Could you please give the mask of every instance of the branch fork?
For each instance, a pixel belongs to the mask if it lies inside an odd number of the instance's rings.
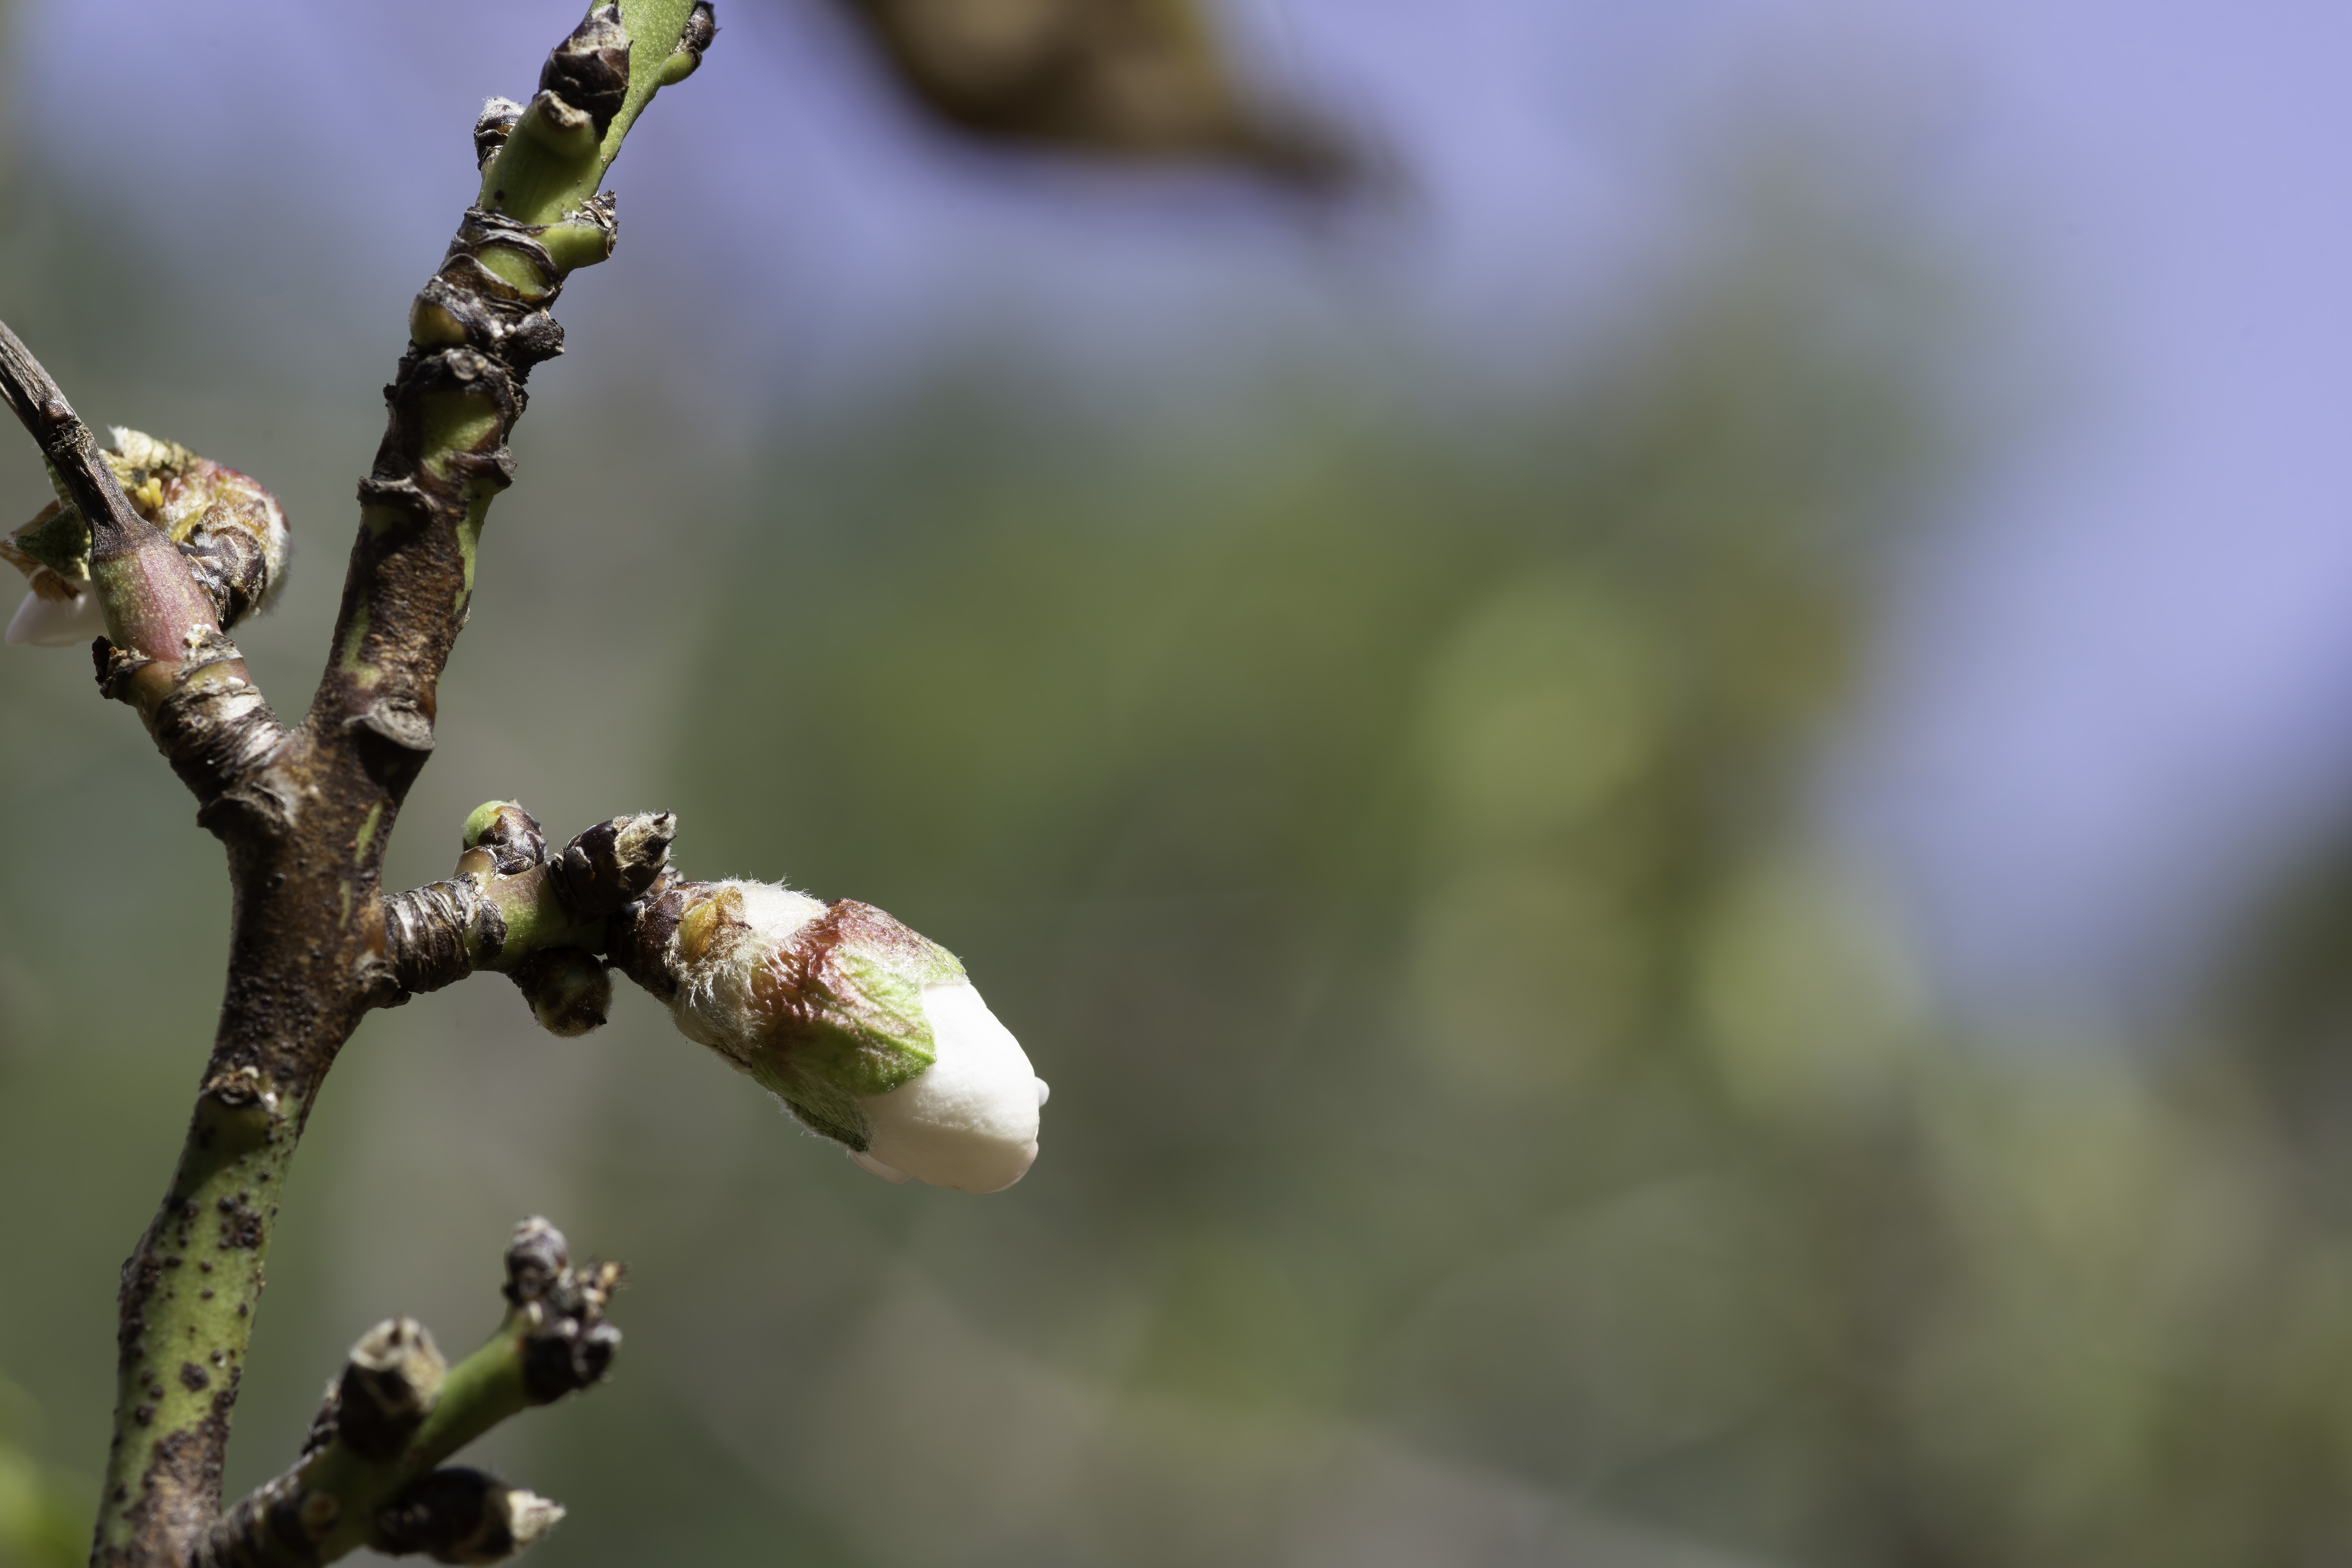
[[[710,7],[695,0],[622,0],[597,7],[551,52],[528,107],[476,127],[483,185],[409,314],[413,339],[387,393],[387,432],[360,491],[361,515],[324,676],[310,712],[290,727],[276,719],[227,628],[262,596],[233,541],[174,539],[142,512],[164,506],[163,479],[131,471],[133,496],[95,436],[21,341],[0,325],[0,393],[44,453],[67,509],[88,523],[87,574],[106,629],[92,647],[102,693],[132,705],[226,848],[235,893],[228,982],[214,1047],[170,1191],[123,1270],[116,1426],[92,1562],[118,1568],[327,1561],[364,1542],[462,1562],[495,1561],[546,1528],[548,1507],[458,1471],[431,1470],[485,1395],[466,1394],[487,1378],[521,1405],[540,1397],[559,1340],[576,1383],[594,1381],[615,1342],[601,1314],[614,1275],[553,1264],[537,1288],[515,1286],[509,1331],[429,1391],[430,1338],[396,1323],[364,1342],[338,1386],[352,1413],[272,1493],[220,1515],[220,1470],[279,1187],[328,1069],[363,1015],[477,967],[506,967],[565,1029],[602,1020],[602,963],[557,938],[597,922],[622,859],[653,853],[643,832],[606,867],[594,842],[569,846],[555,863],[500,866],[501,839],[446,883],[388,900],[379,886],[383,855],[407,792],[432,749],[437,681],[468,612],[478,538],[491,500],[513,478],[507,436],[525,408],[528,374],[562,348],[550,310],[570,273],[610,256],[616,234],[614,199],[598,186],[629,127],[658,89],[689,75],[715,32]],[[398,1458],[369,1453],[371,1421],[392,1432],[423,1411]]]
[[[875,1174],[985,1193],[1017,1182],[1034,1161],[1045,1086],[951,954],[866,904],[821,901],[775,883],[683,880],[668,865],[677,824],[667,812],[614,816],[556,847],[515,802],[491,802],[468,817],[450,877],[387,897],[382,858],[410,787],[433,750],[438,679],[470,609],[480,528],[515,467],[508,444],[533,367],[562,352],[551,310],[570,274],[613,253],[617,205],[600,182],[632,123],[656,92],[693,74],[717,29],[701,0],[623,0],[597,6],[550,54],[530,100],[493,100],[473,129],[482,187],[409,312],[411,340],[387,395],[387,428],[369,473],[325,671],[310,710],[291,726],[275,717],[227,630],[277,584],[283,518],[258,485],[176,447],[124,431],[106,452],[23,343],[0,324],[0,390],[50,462],[59,502],[0,551],[95,595],[106,630],[91,646],[102,693],[132,705],[226,849],[235,895],[227,984],[213,1047],[170,1190],[121,1273],[116,1422],[92,1555],[95,1568],[313,1568],[362,1547],[459,1563],[498,1563],[530,1545],[562,1514],[554,1504],[446,1460],[499,1420],[602,1381],[620,1342],[605,1313],[620,1268],[572,1264],[562,1237],[541,1219],[524,1222],[507,1252],[506,1321],[487,1344],[452,1367],[412,1319],[388,1319],[354,1345],[292,1466],[223,1512],[221,1469],[280,1189],[335,1056],[366,1014],[489,970],[513,979],[542,1027],[572,1037],[605,1022],[616,968],[666,1005],[683,1034],[711,1048]]]

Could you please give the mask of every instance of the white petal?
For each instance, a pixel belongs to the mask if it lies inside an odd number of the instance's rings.
[[[519,1550],[536,1542],[565,1517],[566,1510],[561,1505],[520,1488],[506,1493],[509,1531]]]
[[[969,984],[960,982],[924,989],[925,1015],[933,1031],[936,1060],[930,1068],[888,1094],[862,1100],[871,1128],[870,1156],[929,1184],[976,1192],[995,1192],[1021,1179],[1036,1157],[1039,1127],[1037,1078],[1018,1043]]]
[[[1038,1078],[1035,1082],[1037,1106],[1041,1110],[1049,1102],[1050,1088],[1046,1081]]]
[[[903,1184],[910,1179],[908,1175],[863,1152],[845,1149],[852,1162],[867,1171],[895,1184]]]
[[[86,644],[105,632],[103,615],[94,592],[85,587],[71,601],[55,601],[29,592],[5,630],[5,642],[9,645],[62,647]]]

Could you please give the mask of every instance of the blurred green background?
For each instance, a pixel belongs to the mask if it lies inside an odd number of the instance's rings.
[[[2352,1206],[2345,1204],[2347,863],[2279,890],[2143,1049],[2044,1038],[1942,1006],[1895,900],[1822,820],[1822,770],[1875,674],[1891,564],[1985,458],[1968,390],[1980,294],[1884,208],[1843,200],[1837,163],[1798,149],[1742,161],[1719,184],[1711,247],[1573,356],[1470,390],[1402,350],[1273,359],[1209,391],[1107,392],[1005,332],[952,334],[881,392],[707,416],[622,253],[575,286],[573,357],[541,371],[444,701],[440,748],[402,821],[391,880],[442,875],[468,806],[513,795],[561,835],[624,808],[673,808],[689,874],[765,876],[880,904],[957,951],[1055,1089],[1035,1172],[992,1199],[875,1183],[627,994],[602,1033],[554,1041],[495,976],[370,1020],[339,1065],[297,1167],[236,1429],[233,1491],[279,1468],[349,1340],[390,1311],[421,1315],[453,1352],[490,1328],[505,1230],[534,1211],[633,1269],[613,1385],[500,1431],[489,1461],[575,1510],[533,1561],[559,1564],[1969,1565],[2064,1568],[2352,1562]],[[0,1565],[79,1563],[110,1412],[114,1271],[165,1181],[216,1002],[226,900],[216,852],[127,713],[100,704],[78,654],[9,648],[0,686],[0,802],[15,827],[0,896]],[[120,216],[21,155],[1,184],[0,304],[94,419],[131,421],[264,476],[294,513],[300,552],[288,604],[243,640],[283,713],[307,694],[401,313],[320,321],[300,276],[262,292],[173,247],[112,244]],[[28,516],[42,494],[28,445],[0,441],[0,492]]]

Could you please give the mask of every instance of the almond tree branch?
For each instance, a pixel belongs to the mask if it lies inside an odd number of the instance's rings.
[[[159,711],[176,691],[250,685],[242,659],[224,635],[215,605],[180,550],[133,509],[85,422],[78,416],[56,382],[5,322],[0,322],[0,393],[42,451],[62,495],[88,522],[91,532],[90,568],[112,647],[100,652],[100,674],[115,694],[131,701],[176,766],[183,764],[184,719],[159,721]]]
[[[446,1368],[429,1333],[411,1319],[387,1320],[361,1339],[331,1389],[296,1464],[227,1510],[194,1545],[190,1568],[315,1568],[364,1546],[391,1555],[423,1551],[446,1563],[497,1563],[527,1545],[562,1516],[562,1510],[475,1470],[437,1468],[444,1460],[509,1416],[602,1382],[621,1341],[620,1331],[603,1317],[622,1269],[613,1263],[572,1268],[563,1237],[542,1218],[520,1225],[506,1257],[509,1312],[490,1341],[455,1368]]]
[[[0,355],[10,400],[93,525],[93,574],[108,614],[103,689],[132,701],[199,801],[198,820],[225,843],[235,897],[226,990],[214,1047],[171,1190],[122,1271],[117,1412],[92,1563],[121,1568],[179,1568],[218,1515],[222,1460],[281,1182],[326,1073],[364,1013],[408,994],[388,944],[380,866],[399,808],[431,749],[437,681],[467,614],[478,534],[489,502],[512,477],[506,444],[532,365],[560,352],[561,333],[547,312],[570,271],[609,256],[614,231],[613,200],[595,192],[629,124],[658,89],[689,75],[716,28],[698,0],[622,0],[596,10],[550,54],[535,97],[477,125],[485,184],[410,315],[412,343],[388,392],[389,426],[368,479],[325,679],[303,722],[281,731],[176,550],[131,510],[86,428],[13,336]]]
[[[482,969],[507,973],[521,989],[541,1026],[561,1036],[578,1036],[604,1024],[612,990],[601,957],[608,944],[608,928],[625,907],[651,891],[665,876],[676,820],[668,814],[635,814],[597,824],[549,858],[537,822],[514,803],[492,802],[472,814],[454,877],[386,900],[386,954],[404,994],[439,989]]]

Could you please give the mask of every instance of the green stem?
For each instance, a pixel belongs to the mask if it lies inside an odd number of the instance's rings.
[[[335,1499],[332,1527],[316,1541],[314,1563],[327,1563],[371,1543],[377,1515],[401,1493],[463,1447],[531,1405],[523,1382],[523,1352],[527,1326],[511,1313],[496,1336],[448,1373],[437,1402],[406,1447],[393,1460],[365,1459],[338,1438],[300,1467],[299,1485],[304,1494]]]
[[[377,888],[384,845],[409,787],[430,752],[437,685],[471,598],[475,545],[485,508],[512,475],[506,443],[530,366],[559,352],[561,332],[544,312],[566,272],[608,253],[610,209],[592,197],[637,112],[693,53],[678,46],[700,18],[693,0],[630,0],[621,8],[631,37],[627,87],[596,145],[584,155],[562,152],[550,137],[512,138],[490,164],[517,177],[489,216],[469,211],[450,254],[411,312],[420,330],[392,388],[390,426],[362,493],[362,515],[329,661],[310,714],[292,733],[278,731],[229,648],[185,634],[218,631],[200,594],[165,594],[164,556],[138,548],[142,528],[69,408],[14,339],[0,331],[0,390],[68,481],[87,473],[94,573],[124,654],[120,679],[205,805],[204,823],[228,844],[235,901],[228,984],[210,1069],[169,1194],[123,1272],[119,1403],[93,1560],[106,1568],[161,1568],[188,1563],[192,1544],[216,1522],[223,1458],[277,1200],[305,1115],[341,1047],[368,1008],[398,1000],[403,988],[384,955],[385,905]],[[557,226],[543,241],[511,226]],[[529,277],[499,282],[510,259]]]
[[[590,920],[576,919],[557,896],[551,873],[543,865],[513,876],[493,877],[480,889],[485,899],[498,907],[505,921],[506,941],[500,952],[484,962],[477,955],[478,968],[508,973],[534,954],[554,948],[575,948],[600,953],[604,947],[608,918],[601,915]],[[460,874],[467,869],[461,860]]]
[[[524,1546],[553,1517],[540,1499],[536,1530],[509,1512],[522,1495],[474,1472],[435,1473],[443,1461],[509,1416],[593,1386],[604,1378],[621,1339],[604,1313],[622,1272],[616,1264],[572,1267],[562,1234],[540,1218],[520,1225],[507,1256],[509,1312],[488,1342],[446,1373],[427,1332],[407,1319],[380,1324],[355,1346],[313,1429],[311,1444],[293,1467],[243,1499],[177,1558],[193,1568],[316,1568],[361,1548],[415,1552],[418,1528],[452,1502],[451,1482],[470,1475],[475,1484],[455,1489],[479,1501],[484,1486],[501,1494],[504,1536],[472,1542],[478,1555],[444,1556],[443,1561],[489,1562]],[[473,1538],[480,1522],[445,1512],[437,1524]]]
[[[555,224],[579,211],[596,192],[634,121],[660,88],[683,79],[693,68],[678,63],[693,58],[676,49],[696,8],[694,0],[620,0],[621,20],[632,41],[626,97],[601,139],[569,140],[560,133],[538,133],[528,116],[486,170],[478,205],[530,226]],[[556,243],[549,244],[562,271],[604,258],[601,249],[568,261]]]
[[[168,1198],[133,1262],[148,1279],[125,1279],[126,1298],[142,1284],[148,1286],[143,1310],[127,1330],[119,1372],[117,1428],[105,1482],[100,1543],[127,1542],[134,1530],[130,1511],[163,1448],[186,1442],[188,1434],[226,1427],[236,1396],[263,1281],[266,1249],[303,1108],[281,1101],[246,1079],[233,1075],[205,1086]]]

